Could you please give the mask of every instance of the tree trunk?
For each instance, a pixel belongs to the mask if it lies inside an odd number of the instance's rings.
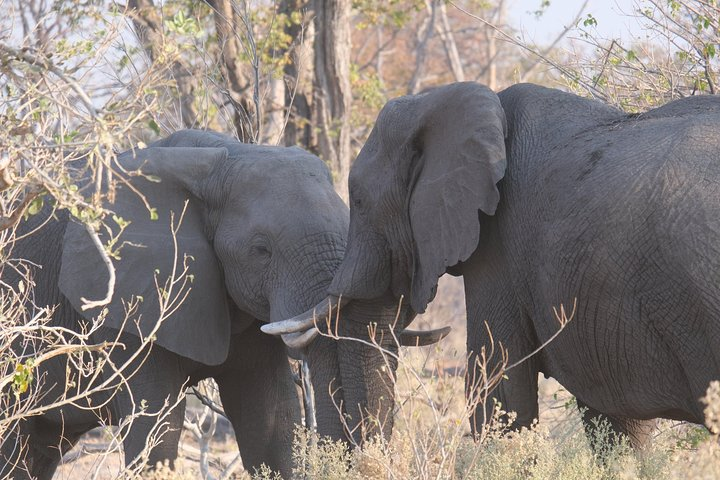
[[[494,31],[488,30],[487,54],[488,62],[489,62],[488,67],[486,84],[491,90],[496,91],[497,89],[497,54],[496,35]]]
[[[489,64],[488,72],[487,73],[488,77],[486,82],[489,88],[496,92],[498,87],[497,82],[497,65],[499,57],[497,46],[497,34],[494,30],[488,29],[487,56]],[[500,0],[496,6],[493,23],[497,25],[504,25],[505,19],[505,13],[504,0]]]
[[[283,125],[285,121],[285,85],[282,78],[271,78],[268,85],[269,91],[267,96],[266,113],[262,134],[261,143],[273,145],[279,145],[283,138]]]
[[[285,29],[285,33],[294,40],[290,46],[290,53],[291,61],[286,64],[284,68],[285,98],[285,108],[287,119],[284,129],[283,141],[286,146],[298,145],[311,151],[313,144],[311,122],[311,108],[313,73],[313,62],[312,41],[314,34],[314,26],[309,15],[304,15],[305,18],[301,24],[290,23]],[[289,15],[294,12],[303,11],[308,7],[308,0],[282,0],[278,9],[279,13]]]
[[[128,0],[128,12],[141,45],[145,50],[151,62],[155,62],[160,57],[164,44],[163,24],[159,11],[152,0]],[[186,129],[196,126],[198,118],[194,105],[194,82],[193,73],[178,60],[174,60],[169,68],[170,74],[175,80],[179,96],[179,107],[182,124]]]
[[[317,145],[319,155],[329,166],[333,174],[336,192],[347,202],[348,198],[348,188],[347,183],[350,166],[350,110],[351,106],[350,63],[350,22],[351,0],[313,0],[315,16],[314,61],[313,116],[314,124],[317,129]]]
[[[425,60],[428,49],[428,44],[435,30],[436,14],[436,4],[429,0],[425,2],[428,14],[417,34],[417,43],[415,49],[415,67],[407,89],[408,94],[417,94],[420,90],[422,77],[424,72]]]
[[[445,2],[439,2],[438,7],[438,13],[440,17],[440,22],[437,26],[438,33],[442,41],[445,52],[456,82],[461,82],[465,80],[465,76],[460,57],[447,14]]]
[[[241,56],[243,49],[241,42],[243,36],[252,40],[253,32],[247,28],[251,24],[247,18],[245,24],[233,6],[233,0],[207,0],[214,12],[216,31],[221,52],[219,62],[223,67],[224,82],[227,89],[226,94],[234,109],[233,116],[233,121],[237,137],[244,142],[257,143],[261,136],[259,118],[260,113],[257,108],[259,104],[257,91],[258,73],[258,65],[251,66],[256,71],[247,73],[243,68]]]

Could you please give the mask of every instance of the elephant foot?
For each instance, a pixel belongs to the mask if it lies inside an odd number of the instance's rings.
[[[41,418],[34,418],[29,420],[19,433],[9,435],[4,439],[0,453],[0,479],[10,478],[18,480],[51,480],[62,458],[63,453],[69,451],[76,444],[83,432],[76,433],[65,431],[60,426],[44,423]]]
[[[597,453],[604,451],[609,447],[615,447],[625,440],[636,450],[642,450],[651,445],[652,435],[657,425],[656,419],[644,420],[606,415],[577,399],[578,407],[581,413],[585,431],[593,449]],[[610,434],[602,430],[604,424],[609,428]]]

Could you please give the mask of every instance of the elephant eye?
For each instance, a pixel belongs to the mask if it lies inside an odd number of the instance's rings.
[[[358,192],[359,188],[356,188],[355,191],[350,193],[351,207],[353,207],[359,209],[363,206],[363,195],[362,195]]]
[[[266,257],[270,257],[271,256],[271,252],[269,248],[265,245],[260,244],[262,245],[255,245],[253,248],[254,253],[255,253],[260,256]]]
[[[264,235],[259,235],[255,237],[251,244],[251,254],[257,258],[261,259],[265,261],[269,260],[272,255],[272,251],[270,247],[270,243]]]
[[[360,208],[362,205],[362,196],[360,187],[355,179],[350,179],[349,186],[349,194],[351,206],[352,207]]]

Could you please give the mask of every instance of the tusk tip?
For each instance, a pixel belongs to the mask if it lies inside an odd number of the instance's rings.
[[[293,333],[282,335],[282,338],[285,344],[290,348],[294,349],[301,350],[308,346],[319,334],[318,329],[312,328],[305,332],[301,332]]]
[[[276,328],[274,328],[273,324],[265,324],[260,327],[261,331],[262,331],[267,334],[276,335],[277,333],[275,332]]]
[[[418,331],[406,329],[401,332],[400,339],[400,344],[406,346],[428,346],[437,343],[448,335],[452,329],[449,325],[444,327],[427,331]]]

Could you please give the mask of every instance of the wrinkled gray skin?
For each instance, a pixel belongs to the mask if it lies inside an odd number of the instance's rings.
[[[112,209],[131,223],[121,239],[144,247],[125,245],[121,251],[115,293],[104,328],[94,334],[88,343],[114,340],[123,319],[121,297],[143,295],[141,330],[147,334],[157,318],[158,307],[152,273],[157,267],[161,284],[171,270],[174,256],[169,219],[171,209],[179,216],[186,198],[190,202],[177,238],[180,258],[189,253],[189,274],[193,275],[190,294],[179,310],[165,322],[157,334],[157,341],[138,372],[107,402],[110,392],[94,396],[91,410],[66,406],[21,422],[20,437],[7,437],[0,460],[1,477],[14,467],[13,478],[51,479],[63,451],[67,452],[83,433],[99,424],[98,417],[113,425],[132,412],[131,393],[138,405],[144,399],[148,412],[157,412],[166,398],[175,399],[184,386],[212,376],[219,385],[221,399],[234,427],[245,467],[250,471],[264,462],[287,478],[292,471],[291,444],[294,425],[299,422],[299,404],[282,340],[260,333],[258,324],[295,315],[318,303],[327,293],[327,288],[344,253],[348,222],[348,209],[334,191],[324,162],[300,149],[241,144],[230,137],[209,132],[185,131],[174,134],[149,149],[121,154],[118,162],[127,170],[140,168],[152,181],[139,176],[126,177],[157,209],[158,219],[154,221],[135,195],[121,185]],[[94,300],[104,297],[108,274],[82,226],[69,219],[66,212],[56,212],[54,221],[47,210],[19,226],[22,234],[48,221],[38,232],[16,243],[11,258],[28,260],[41,268],[30,267],[37,286],[34,301],[39,307],[58,304],[52,323],[77,330],[80,322],[97,314],[97,309],[80,314],[81,296]],[[341,439],[344,431],[327,393],[330,382],[341,377],[334,343],[320,338],[306,354],[314,367],[320,432]],[[185,401],[166,419],[169,428],[160,445],[153,449],[148,463],[176,459]],[[35,373],[48,401],[57,397],[65,383],[65,359],[58,357]],[[135,421],[124,442],[126,464],[133,461],[144,446],[154,418],[141,417]],[[133,323],[126,325],[120,341],[131,347],[140,341]],[[27,456],[17,466],[17,440],[28,442]],[[18,276],[6,265],[2,281],[17,286]],[[113,361],[120,366],[134,349],[114,351]]]
[[[531,353],[559,329],[551,308],[563,304],[569,312],[577,298],[577,313],[564,332],[536,356],[507,372],[507,377],[493,393],[488,405],[498,400],[506,411],[517,411],[517,426],[527,426],[538,417],[538,371],[555,378],[589,408],[586,418],[605,414],[617,431],[627,433],[636,445],[644,443],[656,417],[704,423],[702,397],[710,381],[720,377],[720,175],[720,97],[706,96],[683,99],[639,115],[628,115],[604,104],[552,89],[526,84],[515,85],[497,95],[475,83],[458,83],[390,101],[383,109],[370,136],[350,171],[350,228],[347,251],[329,291],[353,300],[405,295],[413,312],[423,312],[434,296],[438,277],[446,273],[464,276],[468,321],[469,380],[476,374],[474,354],[491,345],[484,324],[486,320],[495,340],[508,350],[510,364]],[[481,427],[486,412],[477,407],[470,421],[474,431]]]

